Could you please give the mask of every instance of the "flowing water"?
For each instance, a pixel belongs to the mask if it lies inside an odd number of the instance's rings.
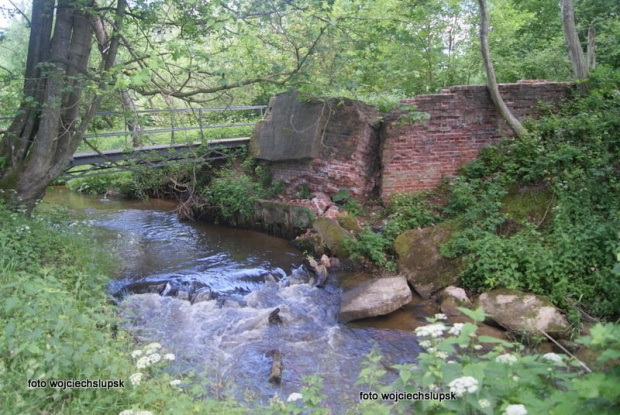
[[[376,349],[383,357],[380,363],[387,368],[393,364],[412,362],[420,349],[410,330],[379,330],[368,322],[356,325],[340,325],[337,320],[341,290],[339,282],[345,275],[331,275],[328,285],[322,289],[313,286],[311,277],[302,266],[303,255],[284,240],[259,233],[194,222],[179,221],[171,211],[175,205],[166,201],[119,201],[74,194],[64,189],[55,189],[46,196],[46,205],[63,205],[82,212],[94,225],[93,240],[114,250],[120,264],[118,279],[110,287],[128,318],[128,327],[140,341],[159,342],[178,357],[170,369],[186,373],[193,369],[204,380],[211,395],[231,397],[244,402],[266,403],[276,393],[283,399],[302,388],[305,376],[316,375],[322,379],[327,404],[337,413],[358,402],[359,392],[364,388],[355,384],[365,355]],[[266,355],[272,348],[282,351],[283,369],[281,385],[273,385],[268,382],[272,359]],[[271,324],[268,317],[277,307],[282,324]],[[197,300],[197,292],[206,292],[207,296]],[[396,375],[388,370],[385,382]],[[411,321],[400,323],[409,328]]]

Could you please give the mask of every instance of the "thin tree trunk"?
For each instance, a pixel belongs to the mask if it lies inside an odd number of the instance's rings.
[[[594,69],[596,66],[595,40],[596,36],[596,28],[589,28],[588,33],[588,44],[587,49],[588,61],[588,65],[589,69]]]
[[[485,0],[478,0],[481,15],[480,34],[481,52],[486,73],[487,81],[487,85],[491,98],[500,114],[517,136],[520,137],[527,135],[527,131],[516,117],[512,113],[503,100],[500,94],[496,78],[492,61],[490,55],[490,51],[488,41],[489,17]]]
[[[131,132],[139,132],[143,130],[139,123],[139,119],[136,112],[137,108],[134,101],[129,93],[127,89],[120,89],[121,99],[124,109],[127,129]],[[103,21],[99,18],[93,18],[93,24],[95,35],[101,55],[104,56],[108,51],[111,45],[111,40]],[[141,136],[138,134],[132,134],[132,147],[139,147],[141,144]]]
[[[137,108],[134,101],[129,93],[129,91],[125,89],[121,89],[121,98],[123,103],[126,121],[126,125],[129,131],[133,133],[138,133],[142,131],[142,128],[139,122],[139,118],[137,112]],[[132,142],[132,147],[138,147],[142,145],[141,134],[131,134]]]
[[[572,0],[561,0],[562,24],[570,58],[573,68],[574,75],[578,82],[578,87],[581,93],[586,94],[589,86],[586,81],[588,77],[588,69],[585,56],[579,39],[575,24],[574,13],[574,9]]]

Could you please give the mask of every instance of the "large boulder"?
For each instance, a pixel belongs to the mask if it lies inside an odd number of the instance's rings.
[[[442,224],[426,228],[409,230],[398,236],[393,244],[398,257],[398,267],[401,274],[406,277],[418,294],[425,299],[430,298],[431,294],[456,282],[462,266],[460,258],[450,259],[442,256],[439,250],[439,246],[450,238],[452,231],[448,226]]]
[[[563,314],[545,297],[502,288],[483,293],[478,298],[477,305],[483,308],[484,312],[491,315],[490,320],[510,331],[521,332],[525,334],[539,334],[539,330],[543,331],[556,338],[562,338],[569,334],[569,325]]]
[[[337,221],[325,217],[321,217],[314,220],[313,228],[320,237],[320,241],[321,245],[325,246],[332,255],[340,258],[344,258],[348,257],[349,253],[348,247],[350,239],[354,239],[356,237],[350,232],[341,227]]]
[[[412,301],[412,294],[405,278],[401,276],[372,280],[364,282],[343,294],[341,300],[341,305],[339,317],[339,322],[344,323],[358,319],[377,316],[387,314],[396,310]]]

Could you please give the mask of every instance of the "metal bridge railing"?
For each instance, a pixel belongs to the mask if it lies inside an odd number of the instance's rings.
[[[246,126],[250,126],[255,124],[254,122],[242,123],[218,124],[206,124],[204,118],[204,112],[244,111],[260,110],[260,118],[264,117],[264,111],[267,105],[255,105],[253,106],[237,106],[215,107],[179,108],[157,109],[130,111],[102,111],[95,114],[97,116],[120,116],[127,117],[128,114],[135,115],[166,113],[170,113],[171,117],[170,122],[171,127],[167,128],[144,129],[116,131],[108,132],[92,132],[85,134],[85,138],[111,137],[118,136],[135,136],[151,134],[168,133],[172,133],[172,139],[174,142],[174,133],[177,131],[185,131],[200,130],[201,139],[204,140],[204,130],[215,128],[220,128]],[[175,121],[172,115],[176,113],[183,113],[190,112],[197,114],[197,126],[176,126]],[[2,115],[0,118],[0,133],[2,130],[2,124],[7,124],[15,115]]]

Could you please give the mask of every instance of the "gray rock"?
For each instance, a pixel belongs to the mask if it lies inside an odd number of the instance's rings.
[[[398,256],[398,265],[400,273],[404,275],[421,297],[427,300],[435,292],[456,282],[462,266],[460,258],[450,259],[442,256],[439,250],[439,246],[450,238],[452,231],[447,226],[439,225],[438,226],[409,230],[398,236],[393,244]]]
[[[193,304],[206,301],[212,300],[214,297],[213,293],[210,288],[206,287],[204,287],[190,294],[190,303]]]
[[[545,297],[513,290],[503,289],[496,289],[480,295],[477,302],[487,314],[493,315],[488,319],[509,330],[529,334],[538,335],[541,330],[556,338],[561,338],[569,335],[569,325],[563,314]]]
[[[342,295],[339,322],[344,323],[358,319],[377,316],[387,314],[392,312],[412,301],[412,294],[405,278],[400,276],[367,281],[346,292]]]
[[[468,308],[472,308],[473,306],[463,289],[455,286],[448,286],[441,294],[441,312],[447,316],[459,316],[464,314],[457,308],[461,307]]]

